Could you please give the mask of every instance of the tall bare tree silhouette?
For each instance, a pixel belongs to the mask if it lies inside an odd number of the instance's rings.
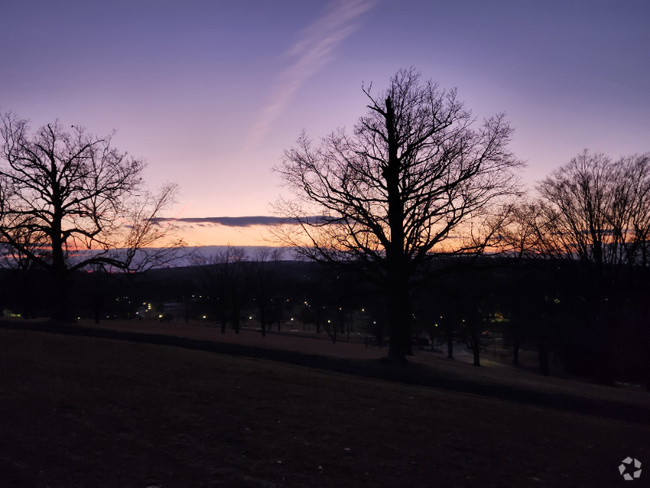
[[[145,249],[168,239],[173,228],[159,226],[156,219],[174,200],[178,188],[173,184],[165,185],[156,196],[143,190],[142,174],[146,163],[116,150],[111,143],[111,136],[100,138],[87,133],[82,127],[73,126],[68,133],[59,122],[42,127],[32,134],[26,121],[10,113],[1,117],[0,135],[3,140],[1,156],[5,163],[0,168],[0,234],[4,244],[51,273],[56,284],[52,292],[56,297],[57,306],[53,316],[59,319],[69,319],[67,292],[71,273],[91,265],[100,265],[123,269],[141,268],[170,257],[178,243],[152,251]]]
[[[499,208],[507,198],[518,192],[513,171],[522,165],[507,148],[512,132],[502,113],[486,120],[476,128],[473,116],[456,97],[456,90],[444,91],[431,81],[422,84],[419,74],[412,69],[399,71],[391,80],[388,91],[374,96],[370,88],[364,89],[369,101],[367,114],[355,125],[352,136],[342,129],[336,130],[316,145],[304,134],[300,136],[296,148],[286,151],[283,163],[276,168],[296,198],[278,202],[279,212],[298,225],[284,226],[278,237],[311,259],[339,265],[353,265],[362,277],[381,286],[387,300],[390,334],[389,357],[401,361],[411,353],[410,334],[410,292],[422,276],[423,266],[437,254],[480,252],[488,244],[490,232],[481,235],[501,212]]]

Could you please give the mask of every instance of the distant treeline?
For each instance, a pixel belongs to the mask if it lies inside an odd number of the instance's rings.
[[[538,351],[541,371],[548,373],[550,359],[560,360],[567,372],[619,380],[647,381],[647,364],[644,354],[647,331],[645,297],[636,295],[633,288],[620,287],[601,303],[597,303],[587,272],[579,262],[495,257],[485,256],[477,260],[459,257],[438,260],[429,271],[436,276],[435,285],[421,287],[413,296],[413,341],[428,339],[448,342],[453,355],[453,343],[464,342],[477,353],[485,344],[481,336],[498,334],[515,363],[522,347]],[[339,269],[308,262],[269,259],[257,261],[238,255],[235,248],[229,259],[197,266],[150,270],[141,274],[106,273],[101,271],[75,273],[71,285],[71,305],[77,318],[97,320],[140,320],[173,321],[239,331],[240,327],[253,327],[260,331],[310,328],[337,341],[350,333],[360,334],[372,343],[386,344],[388,334],[387,311],[379,289],[358,280]],[[0,303],[5,315],[19,315],[25,318],[48,316],[54,305],[49,274],[41,270],[0,269]]]

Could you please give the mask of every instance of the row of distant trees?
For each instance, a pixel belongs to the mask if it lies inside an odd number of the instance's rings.
[[[142,274],[115,274],[97,270],[76,275],[71,304],[76,315],[100,321],[110,319],[137,319],[184,322],[238,332],[242,326],[257,328],[264,336],[272,327],[277,331],[308,327],[329,336],[333,341],[359,335],[375,344],[385,345],[389,326],[386,305],[377,286],[360,283],[339,270],[314,264],[280,260],[280,250],[265,250],[246,255],[244,248],[229,248],[191,267],[162,269]],[[574,266],[553,260],[486,257],[471,262],[468,256],[439,260],[438,276],[448,272],[441,284],[432,284],[413,295],[413,341],[423,337],[447,343],[449,356],[453,358],[455,343],[462,342],[474,352],[476,365],[480,365],[480,353],[486,346],[482,333],[489,331],[492,342],[495,332],[504,338],[499,344],[499,354],[503,354],[502,344],[516,365],[520,348],[537,350],[542,371],[548,375],[551,354],[570,372],[641,381],[644,353],[641,341],[643,323],[629,320],[629,315],[614,318],[608,351],[612,358],[609,362],[602,355],[599,336],[584,313],[590,306],[583,298],[583,290],[576,287]],[[28,317],[47,314],[51,306],[47,292],[53,284],[44,270],[32,270],[26,287],[16,287],[18,270],[5,270],[0,276],[0,306]]]

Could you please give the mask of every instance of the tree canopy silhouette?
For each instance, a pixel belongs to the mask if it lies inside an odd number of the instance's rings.
[[[363,90],[369,100],[367,115],[360,118],[351,135],[339,128],[316,145],[303,133],[294,148],[286,151],[282,164],[276,168],[296,198],[278,202],[278,211],[295,224],[284,226],[278,235],[285,243],[297,247],[303,255],[322,262],[353,265],[364,278],[379,285],[385,294],[389,319],[390,339],[389,357],[403,361],[410,352],[410,292],[420,281],[422,267],[436,255],[484,250],[490,234],[481,231],[491,229],[503,203],[517,192],[517,180],[514,171],[522,165],[507,148],[513,130],[502,113],[479,123],[456,97],[456,90],[445,91],[431,81],[421,83],[419,74],[411,69],[399,71],[391,80],[388,91],[374,96],[369,88]]]
[[[9,113],[2,116],[0,130],[3,142],[1,157],[4,163],[0,167],[0,234],[4,244],[51,273],[55,280],[58,304],[57,318],[66,318],[66,291],[71,273],[91,265],[100,265],[123,269],[140,268],[157,260],[169,257],[168,251],[177,245],[149,252],[142,250],[167,239],[173,228],[159,226],[155,219],[173,202],[178,188],[173,184],[165,185],[156,196],[143,189],[142,173],[146,166],[143,160],[131,157],[112,147],[111,136],[102,138],[89,134],[82,127],[72,126],[68,133],[58,121],[40,128],[31,135],[27,121]]]

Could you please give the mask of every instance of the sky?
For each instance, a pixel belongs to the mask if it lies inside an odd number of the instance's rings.
[[[303,130],[315,140],[342,126],[350,130],[367,109],[363,84],[381,92],[398,69],[412,67],[445,89],[458,88],[458,96],[480,121],[503,111],[515,129],[511,149],[528,164],[521,177],[529,188],[585,149],[615,157],[650,151],[650,28],[650,3],[646,0],[325,0],[321,1],[119,0],[100,2],[53,0],[4,0],[0,17],[0,113],[10,111],[30,121],[33,129],[58,119],[65,125],[82,125],[92,134],[106,135],[115,129],[114,146],[149,162],[143,178],[152,189],[171,181],[180,184],[178,203],[165,217],[178,219],[182,235],[191,245],[263,245],[269,219],[249,219],[272,216],[271,204],[284,192],[279,176],[272,171]]]

